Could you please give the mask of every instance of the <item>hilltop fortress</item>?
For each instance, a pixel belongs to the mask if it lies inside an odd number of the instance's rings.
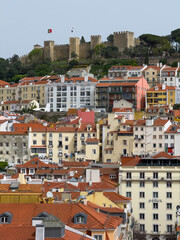
[[[127,47],[135,46],[135,42],[134,33],[132,32],[125,31],[123,32],[114,32],[113,37],[114,35],[114,40],[113,42],[109,41],[102,42],[101,40],[101,36],[99,35],[93,35],[91,36],[91,40],[90,42],[80,43],[80,38],[78,37],[70,37],[69,40],[69,44],[61,45],[55,45],[55,41],[44,41],[44,47],[43,47],[39,45],[34,45],[34,48],[39,48],[43,49],[43,53],[44,59],[49,58],[53,61],[58,60],[70,60],[71,58],[71,54],[74,53],[76,54],[78,59],[85,59],[90,57],[90,51],[97,45],[103,43],[104,47],[112,46],[116,46],[120,52],[121,51],[122,51]]]

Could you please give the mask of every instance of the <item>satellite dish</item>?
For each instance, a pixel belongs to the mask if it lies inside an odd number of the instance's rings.
[[[53,196],[52,192],[48,191],[46,195],[48,198],[53,198]]]

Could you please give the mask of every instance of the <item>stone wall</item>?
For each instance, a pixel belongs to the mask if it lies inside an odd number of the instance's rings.
[[[57,60],[67,60],[69,57],[69,45],[67,44],[65,45],[55,45],[54,48],[54,59]]]
[[[82,43],[84,44],[80,44],[79,49],[79,58],[81,59],[85,59],[90,57],[91,44],[89,43]]]

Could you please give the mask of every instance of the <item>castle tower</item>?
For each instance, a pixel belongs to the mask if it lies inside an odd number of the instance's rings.
[[[69,40],[70,44],[69,42],[69,59],[73,59],[72,58],[71,54],[74,52],[77,56],[78,59],[79,57],[79,51],[80,39],[77,37],[71,37]]]
[[[97,45],[101,44],[101,36],[99,35],[91,35],[91,49],[92,49]]]
[[[121,51],[123,51],[126,47],[130,48],[128,47],[133,47],[135,46],[134,33],[132,32],[125,31],[123,32],[114,32],[114,46],[118,47],[118,50]]]
[[[53,61],[54,59],[54,48],[55,42],[53,41],[44,41],[44,59],[49,58]]]

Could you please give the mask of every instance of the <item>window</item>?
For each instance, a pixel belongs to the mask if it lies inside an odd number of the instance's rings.
[[[159,147],[160,148],[162,148],[162,144],[160,142]]]
[[[172,178],[172,174],[173,173],[169,172],[167,174],[167,179],[171,179]]]
[[[138,147],[138,143],[135,143],[135,147]]]
[[[97,240],[103,240],[103,236],[101,235],[94,235],[93,237]]]
[[[167,203],[167,209],[172,209],[172,203]]]
[[[144,146],[144,144],[141,144],[141,148],[145,147]]]
[[[128,173],[126,174],[128,179],[131,179],[131,173],[130,172],[126,172]]]
[[[6,212],[1,215],[0,216],[0,224],[6,224],[11,223],[12,219],[12,214],[10,212]]]
[[[140,181],[139,186],[141,187],[145,187],[145,182],[144,181]]]
[[[165,139],[168,139],[168,135],[165,135]]]
[[[174,135],[171,135],[171,139],[174,139]]]
[[[145,192],[140,192],[139,195],[140,198],[145,198]]]
[[[155,172],[153,174],[153,179],[158,179],[158,174],[159,173]]]
[[[141,127],[141,131],[145,130],[143,129],[145,128]]]
[[[123,145],[127,145],[127,140],[123,140]]]
[[[153,135],[153,139],[156,139],[156,135]]]
[[[33,145],[36,145],[37,143],[37,141],[35,140],[33,140]]]
[[[45,141],[43,139],[42,141],[42,145],[45,145]]]
[[[153,131],[156,131],[156,127],[155,128],[154,126]]]
[[[68,141],[68,137],[65,137],[65,141]]]
[[[153,192],[153,198],[158,198],[158,192]]]
[[[170,188],[172,187],[172,183],[169,181],[165,184],[168,185],[165,187]]]
[[[142,219],[140,220],[145,219],[145,214],[144,213],[140,213],[139,215],[139,219]]]
[[[131,187],[131,181],[127,181],[126,183],[126,187]]]
[[[172,214],[167,214],[167,220],[172,220]]]
[[[49,138],[52,138],[52,133],[49,133]]]
[[[162,131],[162,127],[159,127],[159,131]]]
[[[145,230],[145,224],[140,224],[140,232],[144,232]]]
[[[7,148],[9,145],[9,143],[6,143]]]
[[[139,204],[139,208],[144,209],[145,207],[145,203],[144,202],[140,202]]]
[[[153,232],[158,232],[159,230],[159,226],[157,225],[153,225]]]
[[[77,224],[81,223],[82,225],[82,223],[85,224],[87,223],[87,215],[85,213],[81,212],[79,213],[77,213],[74,217],[74,223],[78,223]]]
[[[154,142],[153,147],[154,148],[156,148],[156,144]]]
[[[167,198],[172,198],[172,192],[167,192],[166,194]]]
[[[172,232],[172,225],[167,225],[167,232],[170,233]]]
[[[92,149],[92,154],[96,154],[96,149]]]
[[[126,192],[126,197],[131,198],[131,192]]]
[[[33,137],[36,137],[36,133],[35,134],[34,132]]]
[[[162,135],[159,135],[159,139],[162,139]]]
[[[65,150],[68,150],[68,145],[65,145]]]
[[[144,172],[140,172],[140,179],[144,179],[145,177],[145,173]]]
[[[158,182],[156,181],[153,182],[153,186],[154,188],[158,187]]]
[[[153,220],[158,220],[158,214],[154,213],[156,214],[153,214]]]
[[[59,133],[59,138],[62,138],[62,133]]]
[[[158,203],[153,203],[153,209],[158,209]]]

